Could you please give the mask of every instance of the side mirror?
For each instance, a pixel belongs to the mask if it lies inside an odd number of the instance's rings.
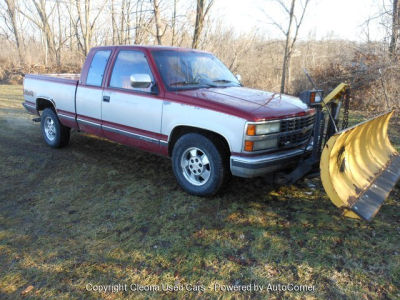
[[[243,81],[242,80],[242,78],[240,74],[236,74],[236,77],[239,82]]]
[[[149,88],[152,84],[152,80],[149,74],[134,74],[130,76],[130,82],[132,87],[135,88]]]

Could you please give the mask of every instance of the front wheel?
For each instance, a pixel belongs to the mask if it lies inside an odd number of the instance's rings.
[[[70,128],[63,126],[60,122],[55,112],[49,108],[45,108],[41,116],[41,128],[43,137],[46,143],[51,147],[55,148],[59,148],[67,145],[69,141],[70,137]]]
[[[172,165],[175,176],[180,186],[186,191],[191,194],[201,196],[210,196],[216,194],[223,184],[227,176],[228,171],[224,160],[223,151],[218,147],[218,143],[200,134],[194,133],[182,135],[176,143],[173,149],[172,156]]]

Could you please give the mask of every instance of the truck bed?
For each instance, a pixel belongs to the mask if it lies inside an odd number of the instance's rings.
[[[58,74],[55,73],[51,74],[44,74],[43,76],[53,77],[65,79],[70,79],[75,81],[80,79],[80,74],[68,73],[62,73]]]
[[[73,120],[75,117],[75,96],[76,90],[80,76],[80,74],[70,74],[67,73],[63,74],[26,74],[24,80],[24,92],[25,106],[30,112],[37,113],[36,109],[37,105],[37,99],[44,99],[52,102],[58,114],[63,114],[68,116]]]
[[[26,73],[25,78],[37,79],[40,80],[58,82],[63,83],[67,83],[76,85],[80,78],[80,74],[64,73],[62,74],[27,74]]]

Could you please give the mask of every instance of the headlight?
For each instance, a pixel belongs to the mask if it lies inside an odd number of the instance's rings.
[[[253,147],[253,151],[263,150],[271,148],[276,148],[278,145],[278,140],[275,136],[275,138],[270,138],[266,140],[256,141],[254,143]]]
[[[280,121],[272,121],[274,122],[270,122],[261,124],[250,124],[247,126],[247,130],[246,132],[248,136],[260,135],[264,135],[272,133],[275,133],[280,131]]]
[[[276,133],[280,132],[281,126],[280,120],[275,121],[271,121],[263,123],[255,124],[248,124],[246,130],[246,136],[244,146],[244,151],[248,152],[264,150],[272,149],[278,147],[278,136]]]
[[[270,137],[265,139],[257,141],[247,140],[245,141],[245,145],[244,150],[248,152],[264,150],[275,148],[278,146],[278,138],[276,137]]]

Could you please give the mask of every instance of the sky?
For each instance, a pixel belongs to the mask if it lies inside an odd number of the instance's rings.
[[[299,34],[300,39],[315,38],[315,39],[336,38],[358,41],[366,41],[366,36],[365,32],[366,26],[361,26],[369,18],[379,15],[381,9],[382,1],[378,0],[310,0],[306,16]],[[265,34],[271,38],[283,38],[282,34],[275,26],[271,25],[271,21],[262,10],[266,11],[269,16],[275,19],[278,23],[282,23],[286,19],[282,9],[272,0],[216,0],[213,9],[213,15],[221,19],[223,24],[228,27],[233,26],[237,32],[246,33],[252,31],[255,27],[260,32]],[[379,24],[380,18],[376,18],[369,26],[369,35],[371,40],[382,40],[384,36],[384,28]]]

